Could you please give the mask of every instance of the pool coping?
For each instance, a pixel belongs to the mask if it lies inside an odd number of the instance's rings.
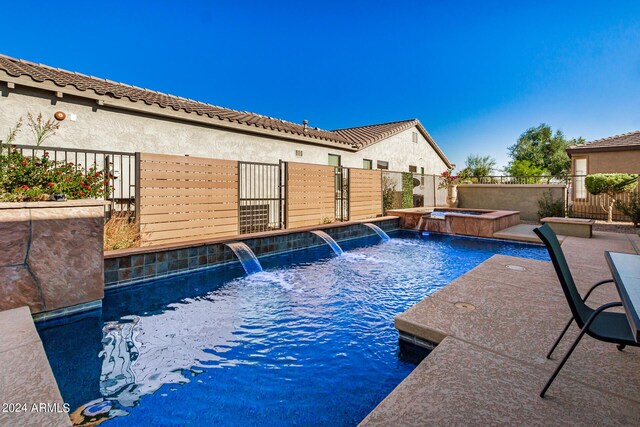
[[[640,417],[640,374],[635,367],[640,360],[640,349],[628,347],[621,353],[614,346],[585,337],[543,400],[537,395],[578,332],[574,324],[551,361],[545,358],[546,352],[560,332],[570,313],[550,262],[496,255],[397,316],[394,322],[401,340],[434,349],[401,384],[396,387],[362,422],[363,426],[445,423],[454,425],[529,424],[635,424]],[[601,252],[607,249],[638,254],[637,236],[596,232],[593,239],[567,237],[562,245],[580,291],[583,295],[594,281],[610,276]],[[595,307],[616,299],[615,287],[603,286],[589,298],[590,305]],[[417,402],[432,402],[428,406]],[[613,380],[617,387],[610,388]]]
[[[26,305],[15,309],[0,311],[0,374],[0,404],[19,404],[20,410],[13,409],[5,412],[4,408],[0,408],[0,425],[25,426],[72,426],[70,418],[64,411],[64,403],[30,311]]]

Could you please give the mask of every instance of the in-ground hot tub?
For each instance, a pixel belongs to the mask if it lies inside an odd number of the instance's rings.
[[[520,223],[520,213],[516,211],[449,208],[420,207],[416,208],[389,210],[386,214],[400,217],[400,227],[407,229],[413,229],[425,231],[481,237],[491,237],[496,232]]]

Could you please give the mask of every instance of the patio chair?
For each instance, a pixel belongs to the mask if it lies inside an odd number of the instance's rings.
[[[622,302],[613,302],[605,304],[594,310],[584,303],[595,288],[603,284],[613,282],[611,279],[598,282],[588,291],[584,298],[581,298],[555,233],[547,223],[539,228],[534,229],[535,234],[543,241],[548,251],[573,317],[569,321],[547,355],[549,359],[574,319],[581,330],[579,334],[540,393],[540,397],[544,397],[546,392],[570,356],[585,333],[598,340],[617,344],[618,350],[622,351],[626,345],[635,346],[640,346],[634,339],[625,314],[605,311],[614,307],[622,306]]]

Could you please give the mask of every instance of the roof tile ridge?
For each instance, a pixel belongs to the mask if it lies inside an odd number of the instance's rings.
[[[419,121],[415,118],[411,119],[409,119],[389,122],[372,124],[364,125],[360,126],[356,126],[344,128],[334,129],[330,131],[332,132],[343,131],[347,130],[356,129],[369,128],[379,126],[394,124],[405,123],[409,123]]]
[[[203,107],[211,107],[231,112],[250,115],[260,117],[290,125],[295,127],[290,132],[317,139],[333,140],[337,142],[350,144],[353,143],[340,135],[334,134],[333,131],[314,127],[314,131],[328,134],[330,135],[313,135],[303,131],[303,125],[283,119],[278,118],[248,111],[243,111],[182,97],[133,85],[104,78],[83,74],[79,72],[51,66],[5,55],[0,53],[0,57],[16,63],[20,63],[32,67],[38,67],[62,73],[90,79],[100,83],[107,83],[112,85],[124,87],[152,93],[159,95],[166,96],[175,100],[193,102]],[[73,83],[66,83],[60,84],[53,78],[48,76],[44,79],[50,80],[58,86],[62,87],[69,86],[78,87]],[[279,130],[272,125],[265,125],[261,127]],[[22,73],[32,78],[32,73],[27,72]],[[93,86],[89,89],[99,94]],[[133,100],[129,95],[123,95],[127,98]],[[112,89],[105,92],[108,93],[113,93]],[[31,71],[37,73],[37,68]],[[177,109],[185,109],[180,107]]]
[[[607,137],[596,139],[597,140],[588,141],[581,145],[573,145],[576,146],[582,146],[589,145],[593,143],[600,142],[604,141],[618,138],[632,135],[636,134],[640,134],[640,130],[634,130],[636,131],[632,131]]]

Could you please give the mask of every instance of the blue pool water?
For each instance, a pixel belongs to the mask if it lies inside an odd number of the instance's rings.
[[[547,260],[546,250],[540,246],[432,234],[426,237],[410,232],[394,232],[390,241],[382,243],[378,236],[343,243],[344,254],[336,257],[328,246],[260,259],[265,271],[247,277],[239,262],[195,273],[107,291],[102,309],[84,315],[39,323],[38,328],[64,400],[71,405],[73,421],[78,423],[105,418],[104,426],[188,425],[356,425],[416,367],[398,357],[398,333],[393,327],[393,317],[493,255],[498,253]]]

